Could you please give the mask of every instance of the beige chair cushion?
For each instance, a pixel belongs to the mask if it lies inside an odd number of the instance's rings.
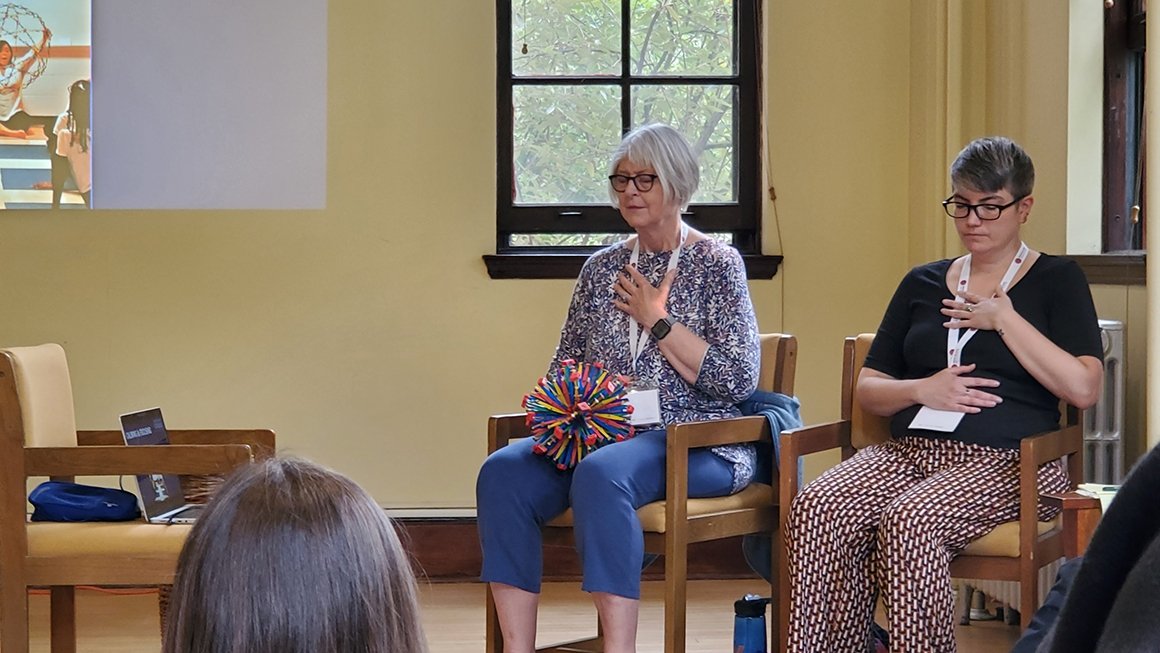
[[[153,555],[171,553],[176,556],[181,551],[192,525],[160,525],[141,522],[75,523],[59,523],[39,522],[28,524],[27,530],[29,555],[35,557],[73,556],[77,555],[106,557],[110,556]]]
[[[11,348],[4,350],[12,357],[15,376],[15,384],[20,403],[25,436],[25,447],[46,447],[77,446],[76,426],[70,378],[64,351],[58,344],[45,344],[40,346]]]
[[[1019,522],[1008,522],[997,527],[981,538],[971,543],[962,551],[960,555],[968,555],[1019,558]],[[1037,530],[1039,535],[1043,535],[1049,531],[1060,526],[1062,519],[1058,517],[1051,521],[1045,522],[1038,522]]]
[[[688,500],[687,511],[689,517],[702,516],[744,509],[752,509],[773,506],[774,492],[771,486],[759,483],[752,483],[741,491],[730,496]],[[666,502],[662,500],[645,505],[637,510],[637,516],[645,532],[666,533],[665,513]],[[556,527],[573,527],[573,514],[570,508],[561,515],[551,521],[546,525]]]

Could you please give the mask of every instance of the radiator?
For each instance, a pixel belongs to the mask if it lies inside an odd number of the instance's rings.
[[[1124,456],[1122,439],[1124,418],[1124,351],[1123,322],[1111,320],[1099,320],[1104,352],[1104,380],[1100,398],[1094,407],[1085,412],[1083,422],[1085,446],[1084,459],[1084,482],[1108,484],[1121,484],[1124,474]]]

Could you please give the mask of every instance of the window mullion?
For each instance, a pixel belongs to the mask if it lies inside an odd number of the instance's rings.
[[[622,14],[621,25],[621,123],[622,133],[627,133],[631,128],[631,108],[632,104],[631,83],[631,30],[632,26],[631,15],[631,0],[621,0],[621,10]]]

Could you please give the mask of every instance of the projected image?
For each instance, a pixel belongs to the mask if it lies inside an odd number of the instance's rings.
[[[91,73],[91,0],[33,0],[28,4],[0,2],[0,209],[85,208],[90,205],[91,179],[90,77]]]

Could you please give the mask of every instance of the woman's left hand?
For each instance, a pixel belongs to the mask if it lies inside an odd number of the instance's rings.
[[[614,306],[631,317],[645,329],[651,328],[656,322],[668,314],[666,306],[669,293],[676,274],[675,270],[669,271],[655,288],[634,266],[628,265],[618,277],[613,289],[615,295]]]
[[[944,299],[941,313],[953,319],[944,323],[944,327],[951,328],[973,328],[983,330],[998,330],[1007,317],[1014,309],[1010,299],[1002,287],[999,287],[993,297],[985,298],[970,292],[962,293],[967,302],[961,302],[951,299]]]

